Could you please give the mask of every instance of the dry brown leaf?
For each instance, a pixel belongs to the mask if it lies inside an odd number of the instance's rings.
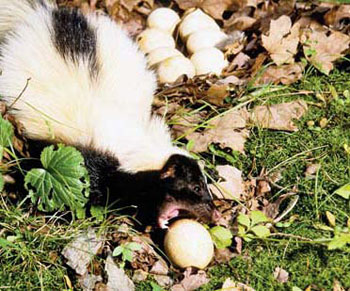
[[[328,74],[333,68],[333,63],[341,57],[343,52],[349,48],[350,38],[349,36],[340,32],[320,28],[319,25],[310,25],[309,29],[304,29],[301,41],[303,44],[303,48],[304,54],[308,61],[312,64],[319,70],[323,73]]]
[[[229,248],[225,248],[221,249],[215,249],[215,253],[214,256],[215,262],[220,263],[226,263],[230,261],[235,255],[232,251],[229,250]]]
[[[256,81],[255,83],[258,85],[266,84],[270,83],[277,84],[281,83],[285,85],[288,85],[293,83],[301,79],[303,71],[304,66],[300,63],[293,63],[295,64],[291,64],[278,66],[273,65],[268,67],[263,73]]]
[[[86,273],[84,275],[79,277],[78,281],[80,286],[83,290],[84,291],[91,291],[95,290],[95,287],[98,282],[102,282],[102,277],[99,275],[97,275]]]
[[[253,123],[260,127],[265,128],[280,130],[293,131],[297,131],[298,129],[293,122],[293,119],[299,119],[306,113],[307,109],[307,105],[305,101],[300,100],[290,102],[272,105],[260,106],[256,106],[253,110],[251,117]]]
[[[231,63],[234,67],[234,68],[238,70],[241,69],[249,62],[250,58],[249,56],[241,52],[236,56],[235,57]]]
[[[272,59],[276,65],[289,64],[294,64],[294,56],[297,52],[297,48],[299,43],[299,35],[300,25],[297,23],[292,26],[291,18],[285,15],[284,15],[276,20],[271,20],[269,34],[269,36],[262,35],[262,43],[265,48],[269,53]]]
[[[63,256],[67,259],[67,263],[71,268],[75,270],[76,274],[83,275],[88,271],[87,269],[88,265],[91,261],[94,256],[102,246],[104,241],[103,238],[98,238],[94,230],[89,228],[88,232],[80,235],[74,240],[67,245],[65,247],[62,252]]]
[[[114,262],[111,256],[109,255],[106,260],[105,266],[105,270],[108,276],[108,282],[106,286],[106,291],[134,291],[135,289],[134,283],[128,278],[123,269],[119,268]]]
[[[186,269],[184,273],[184,278],[180,283],[175,285],[171,287],[170,291],[192,291],[209,282],[209,280],[205,272],[201,270],[196,274],[191,274],[191,270],[190,269]]]
[[[285,270],[283,268],[277,267],[276,267],[273,274],[275,279],[279,282],[281,283],[285,283],[288,282],[289,277],[289,273]]]
[[[241,200],[242,196],[244,193],[244,185],[242,177],[242,172],[236,168],[228,165],[224,166],[217,166],[216,168],[220,176],[226,180],[223,182],[219,182],[214,185],[210,183],[209,187],[211,191],[216,197],[221,198],[235,200]]]
[[[254,291],[254,289],[253,288],[242,283],[238,283],[229,278],[227,278],[223,284],[222,289],[222,290],[229,291]]]
[[[306,177],[307,176],[312,176],[321,168],[321,164],[309,164],[306,169],[304,173]]]
[[[338,280],[334,280],[333,287],[333,291],[345,291],[345,289]]]
[[[244,31],[250,28],[255,24],[257,20],[255,18],[244,15],[237,17],[232,19],[232,21],[225,23],[225,26],[229,26],[231,28],[239,30]]]
[[[185,10],[196,7],[202,9],[211,16],[216,19],[222,19],[223,12],[236,2],[235,0],[175,0],[181,9]]]
[[[324,15],[325,24],[337,30],[341,30],[345,27],[349,25],[350,15],[350,5],[336,5]]]
[[[194,146],[191,151],[197,152],[201,152],[206,151],[209,144],[214,143],[219,143],[223,147],[228,147],[232,149],[237,151],[244,152],[244,144],[249,135],[249,131],[245,129],[241,129],[246,126],[246,120],[249,119],[249,115],[246,109],[239,110],[234,110],[227,113],[223,116],[219,118],[213,119],[208,125],[214,128],[203,130],[205,131],[200,132],[194,132],[187,135],[186,138],[194,141]]]

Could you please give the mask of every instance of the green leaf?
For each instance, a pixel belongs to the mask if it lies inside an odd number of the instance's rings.
[[[123,247],[121,246],[119,246],[115,248],[112,254],[112,256],[114,256],[115,257],[120,255],[123,251]]]
[[[5,182],[4,184],[4,179],[1,173],[0,174],[0,193],[1,193],[4,187],[4,186]]]
[[[75,214],[78,219],[82,220],[86,218],[86,209],[84,208],[79,208],[75,209]]]
[[[245,214],[241,213],[240,212],[237,219],[239,224],[246,226],[248,229],[250,226],[250,221],[249,217]]]
[[[105,208],[101,206],[95,206],[97,205],[93,206],[95,205],[91,206],[90,211],[91,215],[95,218],[96,218],[97,221],[100,222],[104,220]]]
[[[11,145],[13,136],[14,134],[13,128],[10,122],[6,120],[3,119],[1,115],[0,118],[0,146],[4,148],[5,147],[7,147]]]
[[[151,281],[150,284],[152,288],[152,291],[163,291],[166,289],[164,289],[154,282]]]
[[[252,226],[251,230],[254,234],[260,238],[265,238],[269,236],[270,234],[270,230],[265,226],[261,225],[258,225],[253,227]]]
[[[138,251],[141,250],[142,246],[138,243],[134,242],[129,242],[131,243],[126,244],[126,246],[124,246],[130,250],[134,251]]]
[[[122,258],[125,262],[126,261],[132,262],[133,256],[133,251],[127,248],[124,248],[122,254]]]
[[[343,248],[345,245],[350,243],[350,234],[348,233],[342,233],[331,239],[333,240],[328,243],[328,249],[331,250]]]
[[[218,249],[222,249],[228,247],[232,244],[232,239],[233,235],[232,235],[231,231],[221,226],[215,226],[209,230],[210,233],[213,241],[215,245]]]
[[[251,221],[253,226],[260,223],[267,222],[268,222],[268,219],[264,213],[260,211],[252,211],[250,215]]]
[[[89,178],[88,173],[84,165],[84,160],[80,152],[73,147],[60,145],[56,151],[53,146],[47,147],[41,152],[41,161],[44,168],[37,169],[33,169],[26,174],[25,179],[25,186],[28,191],[33,203],[38,203],[38,209],[42,211],[53,211],[59,209],[64,205],[68,206],[72,210],[83,208],[88,200],[87,197],[89,193]]]
[[[347,184],[341,187],[334,192],[336,194],[337,194],[342,197],[346,199],[349,199],[350,195],[350,183],[348,184]]]

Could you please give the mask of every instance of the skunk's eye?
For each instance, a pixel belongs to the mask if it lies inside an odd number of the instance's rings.
[[[194,192],[199,193],[200,191],[200,187],[198,186],[196,186],[193,188]]]

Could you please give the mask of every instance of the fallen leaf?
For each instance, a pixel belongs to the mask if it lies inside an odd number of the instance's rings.
[[[226,180],[215,184],[216,185],[210,184],[209,186],[210,190],[216,197],[234,200],[241,200],[242,196],[244,193],[244,185],[242,177],[242,172],[236,168],[229,165],[224,166],[217,166],[216,168],[220,176]]]
[[[149,273],[144,271],[140,269],[136,270],[135,270],[133,275],[132,280],[137,283],[143,281],[145,281],[147,278],[149,274]]]
[[[175,285],[171,287],[170,291],[192,291],[209,282],[209,280],[205,272],[201,270],[199,270],[197,274],[191,274],[191,270],[189,267],[184,273],[184,278],[180,283]]]
[[[345,291],[345,289],[338,280],[334,280],[333,287],[333,291]]]
[[[306,169],[304,173],[306,177],[307,176],[313,176],[321,167],[321,165],[319,164],[309,164]]]
[[[244,144],[249,135],[249,131],[245,129],[241,129],[246,126],[246,122],[249,118],[249,115],[246,109],[239,110],[234,110],[227,113],[224,116],[216,118],[209,122],[208,125],[214,128],[207,129],[201,132],[194,132],[187,135],[186,138],[194,141],[194,145],[191,150],[194,152],[201,152],[206,151],[209,144],[214,143],[219,143],[223,147],[227,147],[237,151],[244,152]]]
[[[106,260],[105,266],[105,270],[108,276],[108,282],[106,287],[107,287],[106,291],[131,291],[135,290],[135,287],[133,282],[128,278],[123,269],[119,268],[114,262],[111,256],[109,255]]]
[[[216,247],[215,250],[214,258],[217,263],[226,263],[230,261],[235,255],[232,251],[231,252],[229,248],[218,249]]]
[[[297,52],[297,48],[299,43],[299,35],[300,25],[297,23],[292,26],[291,18],[285,15],[284,15],[276,20],[271,20],[270,27],[269,36],[262,35],[262,43],[266,50],[269,52],[272,59],[276,65],[289,64],[294,64],[294,56]]]
[[[288,282],[289,277],[289,273],[285,270],[283,268],[277,267],[276,267],[273,274],[275,279],[279,282],[281,283],[285,283]]]
[[[296,63],[292,64],[278,66],[272,65],[267,68],[267,69],[263,71],[262,75],[258,77],[255,83],[257,85],[269,84],[270,83],[277,84],[281,83],[285,85],[288,85],[294,83],[302,78],[302,75],[304,67],[305,66],[300,63]]]
[[[304,54],[307,60],[319,70],[324,74],[328,74],[334,68],[333,63],[337,60],[342,56],[344,51],[349,48],[350,38],[349,36],[340,32],[336,31],[328,30],[324,28],[321,29],[319,25],[312,25],[305,29],[304,28],[301,41],[303,45]]]
[[[238,283],[229,278],[227,278],[223,284],[223,285],[221,290],[230,291],[255,291],[254,289],[249,286],[242,283]]]
[[[88,274],[90,273],[85,273],[83,276],[79,277],[79,282],[80,286],[83,290],[84,291],[91,291],[95,290],[95,286],[98,282],[102,282],[102,278],[100,275]]]
[[[242,31],[244,31],[250,28],[255,24],[257,20],[254,18],[249,16],[243,15],[242,16],[229,18],[231,19],[230,20],[225,22],[225,27],[228,27]]]
[[[163,260],[159,260],[155,262],[150,271],[151,274],[166,275],[168,274],[169,270],[169,269],[165,261]]]
[[[250,57],[247,55],[241,52],[236,56],[235,57],[231,63],[234,68],[238,70],[242,68],[250,61]]]
[[[254,124],[263,128],[267,128],[271,129],[291,131],[297,131],[298,129],[293,122],[293,119],[299,119],[306,113],[307,109],[307,105],[305,101],[301,100],[298,100],[290,102],[272,105],[256,106],[253,110],[251,117]]]
[[[336,5],[324,15],[325,24],[336,30],[342,30],[347,26],[349,25],[350,15],[350,5]]]
[[[89,228],[88,232],[80,235],[66,246],[65,247],[62,252],[63,256],[67,259],[67,263],[71,268],[75,270],[76,274],[83,275],[88,272],[87,267],[91,261],[94,256],[102,246],[104,241],[102,237],[98,238],[94,230]]]
[[[221,21],[224,11],[227,10],[233,3],[234,5],[235,0],[175,0],[175,1],[183,11],[188,9],[197,7],[202,9],[211,16],[216,19],[220,19]]]

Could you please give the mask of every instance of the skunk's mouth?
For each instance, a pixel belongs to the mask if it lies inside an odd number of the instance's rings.
[[[187,202],[183,201],[174,201],[170,202],[164,202],[160,208],[158,213],[158,217],[157,221],[160,228],[164,229],[168,228],[170,222],[179,218],[197,218],[204,222],[210,222],[215,221],[218,214],[217,210],[206,203],[197,203],[193,205]]]

